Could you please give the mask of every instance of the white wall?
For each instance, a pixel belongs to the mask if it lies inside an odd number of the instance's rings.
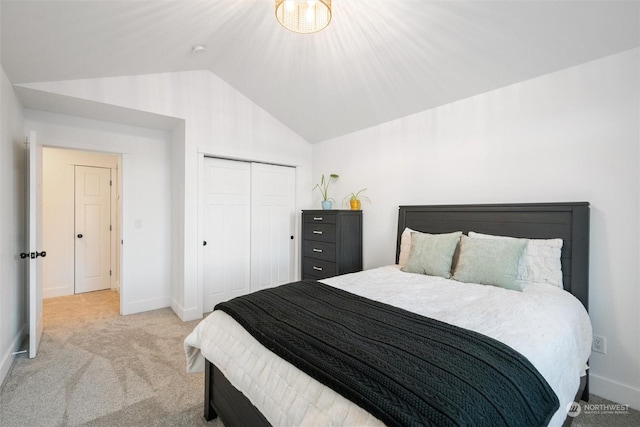
[[[22,105],[16,96],[4,71],[0,68],[0,177],[0,269],[0,385],[4,379],[14,359],[13,352],[20,350],[20,346],[27,332],[26,269],[26,261],[20,259],[19,254],[27,249],[25,231],[25,153]]]
[[[171,306],[183,321],[202,317],[201,288],[198,261],[199,242],[198,233],[198,161],[204,155],[277,164],[296,167],[296,208],[309,205],[311,182],[311,145],[303,139],[209,71],[191,71],[187,72],[30,84],[23,86],[34,90],[123,107],[183,119],[185,129],[175,129],[173,133],[172,170],[174,174],[172,183],[173,241],[172,263],[174,282]]]
[[[171,196],[171,135],[166,132],[26,109],[25,114],[25,129],[37,131],[39,142],[46,147],[53,147],[121,154],[122,177],[121,190],[122,219],[121,312],[127,314],[170,306],[171,296]],[[135,228],[135,220],[142,220],[142,228]]]
[[[71,295],[75,294],[75,222],[75,166],[80,165],[107,168],[112,170],[113,189],[118,189],[119,156],[94,152],[44,147],[43,152],[43,247],[47,249],[47,256],[42,261],[43,275],[43,298]],[[113,253],[111,258],[112,282],[112,288],[117,288],[115,280],[119,276],[116,264],[116,250],[120,243],[120,238],[116,236],[118,225],[117,217],[113,217],[112,239]],[[112,200],[113,208],[117,205],[116,200]],[[116,208],[111,210],[116,213]]]
[[[607,337],[608,354],[593,353],[591,359],[591,392],[640,409],[640,327],[639,306],[640,164],[639,50],[635,49],[602,59],[436,108],[315,145],[313,152],[313,176],[318,179],[322,173],[338,173],[340,177],[331,190],[331,196],[340,201],[347,193],[366,186],[372,205],[364,204],[364,265],[368,268],[394,263],[396,248],[397,206],[403,204],[430,204],[585,201],[591,202],[590,282],[590,312],[594,333]],[[319,205],[319,195],[315,194],[314,205]]]

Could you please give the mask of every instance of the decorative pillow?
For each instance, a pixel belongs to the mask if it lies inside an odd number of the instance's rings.
[[[498,239],[492,239],[470,238],[466,236],[461,236],[458,261],[452,278],[457,281],[497,286],[514,290],[523,290],[516,279],[518,262],[524,250],[526,243],[517,239],[508,240]]]
[[[519,261],[517,274],[516,278],[522,285],[530,283],[547,283],[558,287],[563,288],[562,270],[561,261],[561,251],[563,243],[562,239],[558,238],[554,239],[519,239],[511,237],[490,235],[472,232],[469,232],[469,237],[473,238],[496,239],[505,239],[526,241],[526,245],[523,253]]]
[[[406,264],[409,257],[411,246],[411,233],[415,231],[407,227],[404,230],[401,236],[400,251],[398,265],[402,267]]]
[[[453,255],[462,232],[458,232],[441,234],[432,234],[416,232],[411,232],[411,246],[408,260],[401,270],[406,272],[423,274],[447,278],[451,278],[451,267]]]

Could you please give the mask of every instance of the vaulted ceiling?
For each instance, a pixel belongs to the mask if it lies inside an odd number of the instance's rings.
[[[640,42],[640,1],[534,1],[512,0],[495,1],[359,0],[333,0],[333,18],[328,28],[316,34],[302,35],[283,30],[274,17],[274,0],[191,0],[147,1],[141,0],[1,1],[1,64],[13,84],[208,69],[307,140],[317,142],[451,102],[639,46]],[[205,53],[191,52],[194,45],[206,45]]]

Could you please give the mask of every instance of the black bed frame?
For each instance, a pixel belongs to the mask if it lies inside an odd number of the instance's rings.
[[[589,234],[589,204],[585,202],[572,203],[497,204],[465,205],[399,206],[396,264],[399,256],[401,235],[406,227],[419,231],[431,233],[443,233],[457,231],[482,233],[525,238],[563,238],[563,245],[561,257],[564,289],[574,295],[588,310]],[[218,368],[207,360],[205,376],[204,416],[208,421],[219,416],[227,427],[240,426],[270,426],[268,422],[256,407],[224,377]],[[582,377],[576,399],[588,400],[588,370],[587,375]],[[564,425],[569,425],[573,418],[568,417]]]

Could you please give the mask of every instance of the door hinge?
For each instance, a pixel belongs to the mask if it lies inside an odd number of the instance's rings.
[[[110,186],[112,186],[112,180],[110,180]]]
[[[110,225],[109,228],[110,231],[112,231],[112,225]]]
[[[112,270],[110,270],[109,273],[110,276],[112,276]]]

